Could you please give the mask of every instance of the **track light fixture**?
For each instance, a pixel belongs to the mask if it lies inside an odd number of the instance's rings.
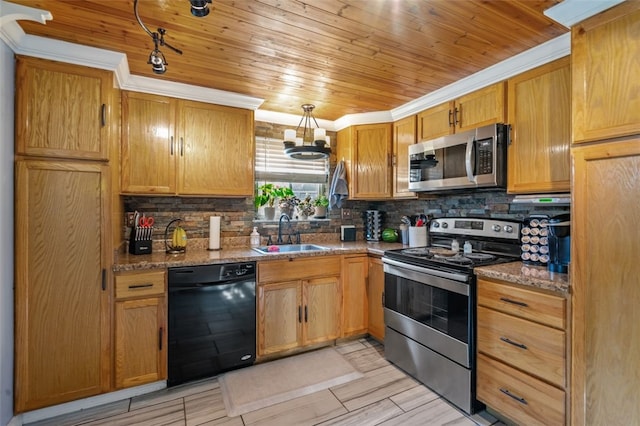
[[[182,51],[168,44],[164,39],[164,35],[166,34],[166,30],[162,28],[158,28],[157,32],[151,32],[144,24],[141,20],[138,11],[138,0],[134,0],[134,12],[136,19],[139,24],[151,37],[154,43],[154,49],[150,54],[148,61],[148,64],[152,64],[152,69],[155,74],[164,74],[167,69],[167,63],[163,54],[159,49],[159,46],[165,46],[177,53],[181,55]]]
[[[189,0],[191,5],[191,15],[198,17],[203,17],[209,15],[209,9],[208,4],[212,3],[212,0]]]

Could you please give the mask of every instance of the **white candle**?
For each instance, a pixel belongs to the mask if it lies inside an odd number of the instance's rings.
[[[319,140],[324,141],[326,137],[326,133],[325,129],[321,128],[318,128],[314,129],[314,141],[318,141]]]
[[[221,218],[218,216],[210,216],[210,229],[209,234],[210,232],[209,243],[209,250],[220,250],[220,222]]]
[[[296,137],[296,131],[292,129],[286,129],[284,132],[284,141],[291,141],[291,142],[295,141]]]

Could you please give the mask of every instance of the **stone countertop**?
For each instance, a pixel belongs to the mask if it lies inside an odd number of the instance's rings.
[[[163,251],[145,255],[134,255],[126,253],[119,254],[113,265],[113,272],[131,271],[175,267],[251,261],[264,261],[293,258],[333,255],[356,254],[367,254],[382,255],[385,250],[401,248],[403,244],[393,243],[356,241],[355,242],[321,243],[317,244],[329,250],[289,253],[276,253],[262,254],[247,247],[233,247],[215,251],[211,251],[204,249],[193,249],[181,254],[167,254]]]
[[[491,278],[552,291],[559,293],[567,297],[570,291],[570,279],[568,274],[551,272],[544,266],[532,266],[526,265],[521,262],[502,263],[501,264],[478,267],[474,268],[474,272],[480,277]]]

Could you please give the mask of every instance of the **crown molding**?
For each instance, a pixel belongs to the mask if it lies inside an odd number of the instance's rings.
[[[528,70],[571,54],[570,32],[558,37],[469,76],[394,109],[390,111],[394,121],[398,120],[451,100],[486,86],[499,82]]]
[[[545,15],[568,28],[588,18],[623,2],[625,0],[565,0],[544,11]]]
[[[6,19],[0,28],[0,36],[15,53],[114,71],[116,84],[120,89],[162,95],[255,110],[255,120],[294,126],[299,123],[300,115],[286,114],[258,109],[264,100],[235,93],[147,77],[131,75],[125,54],[26,34],[14,20]],[[558,37],[424,96],[391,110],[347,115],[333,121],[318,119],[319,125],[328,130],[336,131],[353,125],[392,122],[420,112],[426,109],[495,83],[570,54],[570,32]],[[551,10],[565,3],[580,4],[593,3],[613,5],[621,0],[596,1],[578,0],[565,0]],[[49,12],[20,6],[19,9],[35,10],[37,13],[30,11],[31,16],[38,20]],[[7,5],[18,6],[1,0],[3,18]]]
[[[45,10],[20,5],[0,0],[0,28],[2,28],[5,24],[19,20],[30,20],[46,24],[46,20],[52,20],[53,18],[50,12]]]

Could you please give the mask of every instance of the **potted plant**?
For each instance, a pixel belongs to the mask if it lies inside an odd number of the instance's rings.
[[[298,203],[297,208],[300,218],[305,219],[306,219],[315,212],[315,208],[312,202],[311,196],[307,196],[306,198]]]
[[[329,205],[329,201],[327,197],[322,194],[317,197],[313,200],[313,204],[315,208],[315,212],[314,217],[318,218],[322,218],[326,217],[327,213],[327,209]]]
[[[279,194],[279,205],[281,214],[287,214],[291,218],[293,217],[293,213],[296,207],[300,201],[295,195],[293,191],[289,188],[281,188],[281,192]]]
[[[277,188],[274,184],[270,183],[265,183],[257,188],[257,192],[254,201],[255,207],[258,208],[264,206],[265,219],[269,220],[273,220],[275,216],[275,203],[278,197],[278,193]]]

